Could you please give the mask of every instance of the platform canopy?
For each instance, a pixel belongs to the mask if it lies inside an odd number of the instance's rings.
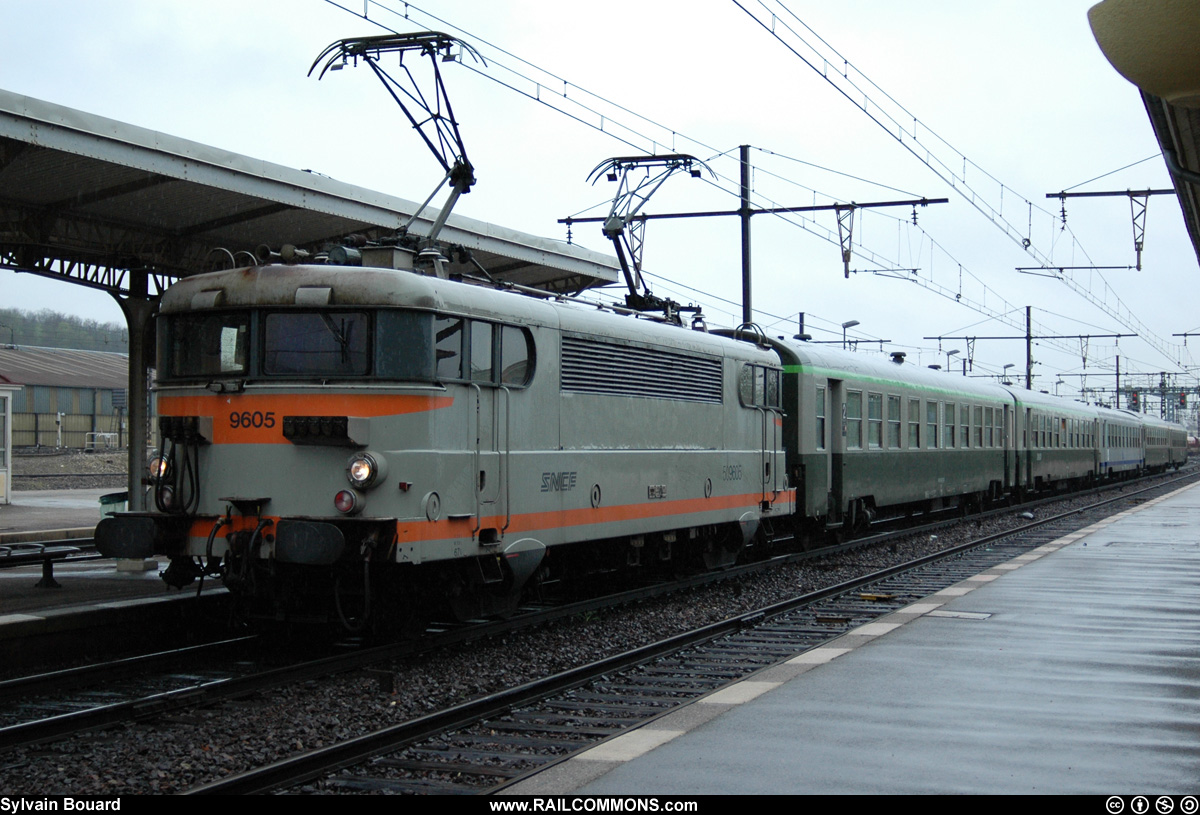
[[[149,290],[136,294],[153,297],[175,278],[232,265],[229,257],[265,244],[277,250],[286,243],[312,251],[355,232],[373,239],[390,235],[419,207],[415,202],[28,97],[0,90],[0,267],[66,279],[121,295],[131,295],[131,280],[149,272]],[[567,294],[617,281],[617,260],[593,251],[452,214],[439,239],[467,247],[476,261],[495,279]],[[437,214],[435,210],[409,231],[424,235]],[[474,264],[456,263],[449,271],[479,274]]]
[[[1200,52],[1195,47],[1195,35],[1200,25],[1200,6],[1190,0],[1103,0],[1088,10],[1089,21],[1098,44],[1114,68],[1139,89],[1168,170],[1171,174],[1191,241],[1200,261]]]

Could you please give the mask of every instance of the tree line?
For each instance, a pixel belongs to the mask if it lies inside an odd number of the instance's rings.
[[[101,323],[95,320],[60,313],[50,309],[42,309],[35,312],[16,309],[0,309],[0,345],[34,346],[128,353],[129,348],[127,328],[117,323]]]

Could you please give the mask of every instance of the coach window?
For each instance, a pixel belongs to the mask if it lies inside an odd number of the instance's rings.
[[[819,386],[816,390],[815,406],[816,432],[816,449],[823,450],[826,448],[826,389]]]
[[[968,403],[961,406],[960,415],[960,443],[962,447],[967,448],[971,447],[970,440],[970,426],[969,424],[971,411],[971,407]]]
[[[461,318],[440,316],[435,319],[436,377],[442,381],[463,379],[463,342],[465,330],[465,320]]]
[[[938,403],[934,401],[930,400],[926,402],[926,422],[927,428],[926,439],[926,443],[929,448],[937,448],[939,435],[938,430]]]
[[[826,446],[826,393],[825,388],[816,388],[816,448],[823,450]]]
[[[901,445],[902,432],[901,431],[902,420],[901,415],[901,400],[900,396],[888,395],[888,447],[891,449],[899,449]]]
[[[908,411],[908,445],[909,449],[918,449],[920,445],[920,426],[921,420],[919,399],[910,399]]]
[[[945,405],[944,426],[944,446],[953,449],[956,445],[956,407],[954,403],[948,403]]]
[[[882,394],[868,393],[868,448],[873,449],[880,449],[882,445]]]
[[[846,402],[846,428],[847,436],[846,443],[848,449],[861,449],[862,445],[862,393],[857,391],[847,391]]]
[[[1004,429],[1003,425],[1004,419],[1004,413],[1002,408],[996,408],[994,412],[994,423],[993,421],[995,446],[1000,447],[1004,446]]]

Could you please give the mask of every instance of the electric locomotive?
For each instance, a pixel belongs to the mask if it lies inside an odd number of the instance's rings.
[[[162,446],[151,477],[153,510],[112,515],[97,527],[97,547],[108,556],[170,556],[164,580],[179,587],[205,576],[218,576],[259,616],[289,620],[340,619],[351,629],[370,619],[403,619],[445,606],[460,618],[507,612],[527,585],[562,577],[691,559],[710,568],[730,564],[766,520],[791,512],[782,445],[782,374],[777,356],[764,347],[589,305],[524,296],[398,269],[268,265],[198,275],[179,281],[164,294],[160,308],[156,396]]]

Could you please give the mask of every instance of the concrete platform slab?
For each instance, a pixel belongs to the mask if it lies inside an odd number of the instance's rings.
[[[1104,794],[1139,792],[1194,795],[1200,775],[1200,487],[1195,485],[1054,543],[988,573],[1004,579],[972,580],[887,618],[907,623],[870,637],[852,635],[789,661],[807,669],[783,678],[775,667],[749,680],[789,679],[711,717],[699,716],[683,734],[675,730],[684,719],[673,714],[645,729],[670,728],[641,742],[650,748],[629,761],[602,753],[603,761],[574,758],[508,790],[520,794],[1011,793]]]

